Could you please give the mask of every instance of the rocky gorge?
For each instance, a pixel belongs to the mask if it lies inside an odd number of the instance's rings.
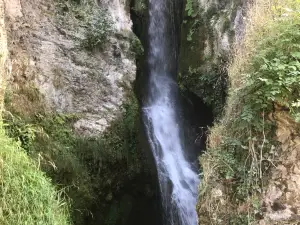
[[[265,1],[217,0],[52,0],[0,0],[0,46],[1,60],[0,73],[1,129],[0,178],[2,185],[0,192],[4,199],[0,206],[0,224],[84,224],[125,225],[129,224],[178,225],[218,224],[296,224],[299,219],[298,184],[299,90],[299,36],[295,28],[299,26],[299,2],[295,0]],[[41,209],[50,209],[38,214]]]

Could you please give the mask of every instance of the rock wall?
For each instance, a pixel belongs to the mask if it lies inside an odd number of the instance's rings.
[[[179,83],[185,88],[203,98],[206,103],[214,108],[215,115],[220,113],[222,107],[225,102],[227,83],[227,76],[226,67],[231,53],[234,48],[234,43],[238,43],[242,39],[244,30],[244,16],[246,12],[247,1],[233,0],[202,0],[198,1],[192,0],[187,0],[185,8],[184,19],[182,27],[181,46],[179,64]]]
[[[81,8],[88,4],[88,1],[81,1],[81,6],[75,7],[72,1],[53,0],[49,1],[37,0],[5,0],[5,9],[9,39],[8,44],[12,66],[12,75],[9,81],[13,90],[22,89],[22,86],[30,84],[30,88],[37,88],[43,96],[46,110],[61,113],[74,113],[79,115],[79,120],[73,125],[78,133],[84,135],[96,135],[102,132],[120,113],[120,107],[125,99],[126,89],[130,87],[136,73],[135,56],[130,43],[135,37],[131,30],[132,23],[130,19],[128,0],[100,0],[91,7],[89,9]],[[98,48],[91,51],[85,50],[80,44],[89,28],[85,20],[97,19],[97,10],[101,10],[109,15],[113,26],[113,31],[107,35],[107,41]],[[28,105],[28,99],[23,101],[19,98],[12,97],[17,105]]]
[[[212,57],[213,63],[219,63],[218,57],[228,57],[228,55],[231,51],[234,44],[239,43],[243,36],[244,28],[244,24],[243,17],[245,13],[246,1],[242,1],[238,0],[232,1],[224,0],[226,1],[216,0],[200,0],[200,7],[202,10],[202,16],[205,21],[207,31],[207,35],[204,41],[205,43],[205,47],[203,50],[204,58]]]
[[[274,153],[272,157],[268,157],[277,165],[271,171],[269,180],[262,197],[262,213],[263,219],[258,223],[261,225],[284,224],[296,224],[296,221],[299,221],[300,199],[299,188],[300,190],[300,164],[299,160],[300,144],[299,123],[296,123],[284,110],[277,109],[272,116],[272,120],[275,120],[277,126],[276,137],[280,145],[281,150]]]
[[[3,104],[5,89],[5,81],[7,72],[6,68],[7,52],[7,36],[5,27],[4,14],[4,4],[2,0],[0,0],[0,75],[1,73],[0,80],[0,112],[2,112],[3,108]],[[0,116],[1,118],[1,114]]]

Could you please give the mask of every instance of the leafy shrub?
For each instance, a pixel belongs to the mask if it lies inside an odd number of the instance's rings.
[[[141,42],[137,36],[136,35],[132,35],[130,38],[130,50],[135,53],[136,57],[141,57],[144,53],[144,49]]]
[[[108,39],[108,38],[113,31],[113,23],[111,19],[105,11],[99,9],[97,15],[93,15],[95,19],[91,19],[88,23],[87,25],[87,29],[85,34],[85,38],[81,41],[81,46],[86,49],[90,51],[96,48],[98,48],[102,46]]]
[[[79,0],[75,0],[67,1],[55,0],[56,8],[58,13],[57,15],[58,23],[64,25],[64,27],[73,27],[73,29],[84,28],[84,38],[79,39],[79,43],[81,47],[87,49],[85,50],[91,51],[95,49],[103,46],[111,35],[114,30],[113,26],[113,22],[111,18],[106,9],[100,8],[96,1],[92,0],[84,0],[86,1]],[[78,41],[78,38],[74,36],[74,40]]]
[[[132,10],[136,13],[140,15],[146,14],[145,13],[147,9],[147,4],[146,0],[135,0],[134,2],[133,0],[133,5]]]
[[[5,116],[4,117],[4,127],[7,135],[10,137],[14,138],[15,140],[16,141],[21,143],[21,146],[24,150],[29,151],[30,146],[32,145],[35,139],[38,128],[31,124],[27,123],[19,117],[15,116],[12,114],[7,112]]]

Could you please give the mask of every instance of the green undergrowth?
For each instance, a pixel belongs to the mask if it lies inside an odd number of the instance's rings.
[[[200,159],[203,171],[198,208],[200,220],[208,220],[212,224],[252,224],[262,215],[260,197],[267,183],[269,170],[276,165],[276,158],[279,150],[279,146],[275,138],[275,125],[271,115],[275,107],[287,111],[295,120],[299,122],[300,92],[300,12],[300,2],[296,0],[284,1],[272,1],[268,4],[261,0],[256,0],[249,12],[250,19],[247,23],[244,43],[237,50],[229,67],[229,77],[230,81],[229,96],[223,117],[211,130],[207,151]]]
[[[2,124],[0,124],[0,141],[1,145],[0,158],[0,180],[1,184],[0,189],[0,194],[1,198],[0,205],[0,223],[4,225],[20,224],[29,225],[35,224],[46,225],[65,225],[69,224],[69,220],[68,207],[62,198],[62,194],[57,192],[57,191],[52,184],[50,179],[46,177],[44,173],[39,170],[38,163],[29,158],[25,151],[21,148],[20,143],[7,137],[5,134]]]
[[[101,136],[95,137],[81,137],[76,135],[73,130],[72,124],[79,119],[79,115],[53,114],[38,113],[26,118],[21,117],[14,113],[5,112],[6,133],[17,141],[19,141],[29,156],[39,163],[40,168],[48,175],[59,188],[64,190],[64,197],[69,200],[71,207],[72,221],[76,224],[83,224],[86,219],[93,221],[95,210],[97,213],[97,220],[94,224],[101,223],[106,224],[106,221],[110,221],[109,224],[113,225],[112,221],[116,220],[118,223],[118,218],[124,216],[122,210],[115,214],[109,211],[114,210],[111,206],[124,194],[124,187],[133,180],[145,172],[142,154],[137,150],[138,146],[137,136],[138,132],[137,124],[138,120],[138,107],[137,102],[133,94],[129,94],[127,102],[120,108],[122,113]],[[109,218],[112,214],[114,218]]]

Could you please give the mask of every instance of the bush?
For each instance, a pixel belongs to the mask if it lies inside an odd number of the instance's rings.
[[[81,46],[86,49],[90,51],[91,51],[102,46],[108,39],[113,30],[113,23],[111,19],[105,11],[99,9],[97,15],[93,15],[95,16],[93,17],[97,19],[91,19],[87,24],[87,28],[85,33],[85,37],[81,42]]]
[[[35,164],[27,155],[17,142],[10,139],[5,136],[3,128],[0,128],[0,141],[1,145],[0,158],[0,181],[1,179],[0,193],[1,197],[0,206],[1,211],[0,216],[0,223],[4,225],[21,224],[61,225],[65,225],[69,224],[69,217],[66,203],[64,203],[55,189],[52,185],[50,180],[43,174]]]

